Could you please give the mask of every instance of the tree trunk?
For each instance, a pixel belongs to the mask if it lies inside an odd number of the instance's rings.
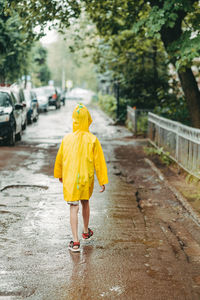
[[[185,71],[179,71],[178,73],[182,88],[184,92],[187,103],[190,113],[193,127],[200,128],[200,93],[196,80],[192,71],[191,68],[186,68]]]

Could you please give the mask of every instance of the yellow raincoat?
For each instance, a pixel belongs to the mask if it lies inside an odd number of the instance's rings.
[[[94,180],[94,169],[95,169],[98,181],[100,185],[108,184],[107,169],[106,164],[101,145],[97,137],[89,132],[89,127],[92,122],[92,119],[88,110],[82,103],[76,106],[73,112],[73,133],[67,134],[63,139],[57,154],[54,170],[54,178],[62,178],[63,182],[63,192],[65,201],[89,200],[93,192]]]

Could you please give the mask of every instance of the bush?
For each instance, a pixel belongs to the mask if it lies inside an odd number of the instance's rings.
[[[104,111],[108,114],[111,118],[116,119],[117,103],[117,101],[115,97],[111,95],[106,95],[98,94],[98,99],[99,105],[102,109]]]
[[[109,94],[103,95],[99,93],[98,96],[98,101],[99,105],[102,109],[104,111],[113,119],[123,123],[126,121],[127,107],[130,101],[126,99],[122,98],[120,98],[119,107],[119,115],[117,120],[117,99],[112,95],[107,95]]]
[[[154,155],[158,155],[161,161],[168,166],[170,165],[172,161],[170,157],[170,153],[163,150],[163,147],[159,148],[151,147],[144,147],[144,152],[148,155],[152,156]]]
[[[137,122],[137,133],[140,134],[146,133],[148,128],[148,116],[146,112],[146,115],[142,114],[142,115],[138,117]]]
[[[191,120],[185,98],[180,96],[179,97],[174,94],[168,94],[167,92],[164,94],[159,93],[160,98],[160,102],[154,109],[154,113],[164,117],[172,120],[177,121],[186,125],[191,126]]]

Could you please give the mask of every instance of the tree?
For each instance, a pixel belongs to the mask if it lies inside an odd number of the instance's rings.
[[[48,83],[50,79],[51,73],[47,64],[47,49],[42,46],[38,41],[37,43],[35,43],[30,54],[29,74],[31,75],[33,85],[38,86],[44,85],[48,85]]]
[[[154,108],[159,101],[158,92],[165,89],[169,89],[168,81],[169,77],[167,71],[166,73],[167,63],[166,56],[161,43],[153,39],[147,39],[141,34],[136,37],[131,30],[125,30],[112,37],[109,42],[104,42],[104,49],[102,52],[102,44],[99,48],[99,63],[102,70],[111,70],[112,74],[113,80],[118,82],[120,86],[120,96],[126,99],[128,99],[130,104],[139,108]]]
[[[26,32],[21,19],[16,9],[11,7],[9,10],[6,9],[8,2],[0,0],[0,80],[1,84],[10,83],[20,80],[24,74],[26,79],[28,75],[32,75],[33,78],[37,83],[39,85],[48,83],[50,77],[50,73],[46,64],[47,50],[38,43],[35,43],[34,39],[36,38],[36,35],[30,31]]]
[[[83,11],[81,17],[78,21],[79,25],[75,29],[73,38],[74,44],[71,48],[75,51],[78,49],[82,49],[82,54],[90,56],[95,64],[97,72],[99,73],[99,84],[105,93],[111,93],[115,90],[120,92],[120,97],[126,99],[128,103],[139,108],[154,108],[160,99],[157,92],[159,88],[159,95],[163,89],[169,90],[168,81],[169,77],[166,71],[167,65],[167,58],[162,43],[156,39],[152,38],[147,39],[142,31],[137,37],[132,30],[124,27],[121,31],[119,26],[116,34],[111,35],[103,32],[103,35],[99,35],[94,25],[85,13]],[[105,30],[103,26],[101,30]]]
[[[2,0],[0,0],[0,80],[1,84],[10,83],[20,78],[24,73],[28,63],[28,54],[31,48],[31,41],[25,42],[27,38],[27,34],[20,28],[21,24],[20,19],[17,13],[13,9],[12,14],[5,13],[5,2]]]
[[[191,116],[193,126],[200,128],[200,92],[198,86],[191,68],[194,58],[199,57],[200,51],[200,37],[199,33],[200,9],[200,5],[199,0],[177,0],[176,2],[169,0],[162,1],[160,0],[138,0],[134,1],[130,0],[117,0],[113,1],[107,0],[102,1],[96,0],[85,0],[81,1],[71,0],[63,0],[59,1],[55,0],[31,0],[27,1],[21,0],[6,0],[6,8],[8,12],[15,7],[19,13],[23,21],[24,26],[29,33],[29,36],[34,35],[33,30],[34,26],[41,25],[41,32],[50,20],[52,26],[57,25],[60,31],[66,26],[70,25],[73,19],[78,17],[80,13],[83,2],[87,11],[97,27],[100,35],[108,40],[119,33],[130,29],[135,35],[142,34],[147,38],[155,38],[162,41],[170,61],[176,66],[177,70]]]
[[[127,30],[132,30],[135,35],[143,33],[148,38],[156,38],[163,42],[165,49],[168,54],[169,59],[176,67],[185,96],[190,113],[193,126],[200,128],[200,93],[193,73],[191,69],[194,58],[199,57],[200,51],[200,37],[199,33],[200,13],[200,6],[199,1],[191,0],[178,0],[174,3],[173,1],[169,0],[162,1],[158,0],[142,1],[144,0],[131,1],[133,0],[121,1],[117,0],[113,1],[106,0],[101,2],[97,0],[84,0],[86,8],[90,16],[97,26],[99,33],[103,36],[107,38],[117,34],[121,31]]]
[[[63,32],[63,29],[70,26],[71,20],[78,17],[80,13],[80,5],[79,1],[75,0],[58,0],[60,1],[54,0],[31,0],[27,1],[23,0],[5,0],[6,4],[5,8],[8,13],[14,9],[17,11],[21,18],[23,26],[30,36],[35,36],[34,28],[39,25],[40,27],[40,31],[39,36],[41,36],[45,33],[43,31],[45,27],[53,28],[52,27],[57,25],[58,31]]]

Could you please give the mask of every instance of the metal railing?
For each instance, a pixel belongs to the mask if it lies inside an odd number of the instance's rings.
[[[164,118],[152,113],[148,113],[148,137],[151,142],[158,147],[163,147],[163,150],[169,152],[172,159],[176,161],[183,169],[199,178],[200,178],[200,129],[193,128],[182,124],[181,123]]]
[[[146,134],[148,130],[148,112],[151,110],[143,109],[136,109],[132,108],[129,106],[127,106],[127,124],[129,128],[132,132],[133,130],[134,135],[142,134]]]

